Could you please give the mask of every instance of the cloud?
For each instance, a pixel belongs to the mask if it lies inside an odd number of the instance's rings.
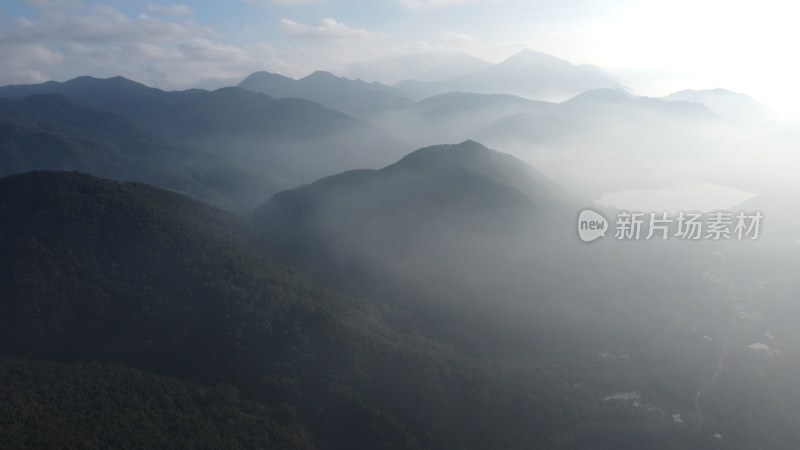
[[[132,41],[149,42],[182,38],[188,38],[198,35],[213,34],[213,31],[204,28],[191,21],[179,23],[165,21],[142,14],[135,18],[128,17],[113,7],[102,5],[96,5],[83,14],[77,14],[48,9],[34,20],[22,17],[6,25],[0,33],[0,43],[25,43],[49,41],[67,42],[72,41],[93,41],[107,43]]]
[[[244,0],[245,3],[263,6],[298,6],[314,4],[322,3],[327,0]]]
[[[203,61],[230,62],[247,62],[251,57],[243,50],[237,47],[212,42],[207,39],[201,38],[197,38],[181,43],[178,48],[188,59]]]
[[[0,59],[4,60],[3,69],[3,78],[28,83],[37,83],[47,81],[49,78],[46,74],[48,70],[59,66],[64,60],[64,56],[59,52],[40,45],[32,44],[21,44],[12,46],[0,45]]]
[[[492,1],[498,1],[496,0],[394,0],[399,4],[410,10],[418,10],[442,7],[459,5],[471,3],[487,2]]]
[[[445,46],[455,48],[459,48],[468,46],[473,45],[478,42],[478,39],[474,36],[467,34],[446,31],[441,34],[442,40]]]
[[[31,16],[14,18],[0,15],[0,60],[5,61],[0,77],[0,84],[36,83],[48,80],[64,80],[85,74],[102,77],[119,75],[157,87],[168,89],[179,89],[191,87],[216,87],[238,83],[244,75],[268,67],[292,67],[282,60],[275,49],[255,44],[239,47],[217,41],[221,37],[213,30],[185,17],[192,11],[183,5],[165,6],[147,5],[142,14],[126,14],[112,7],[100,5],[88,6],[73,0],[31,0],[35,11]]]
[[[193,13],[190,7],[184,4],[178,4],[170,6],[160,6],[152,4],[148,4],[147,8],[148,12],[161,16],[191,16]]]
[[[362,28],[352,28],[331,18],[324,18],[313,24],[303,24],[287,19],[280,20],[280,27],[283,33],[289,37],[314,39],[323,40],[364,40],[386,36],[381,33],[370,32]]]
[[[191,10],[174,3],[140,3],[140,12],[125,12],[110,6],[86,4],[79,0],[31,0],[33,13],[24,17],[0,16],[0,60],[7,62],[0,71],[0,84],[36,83],[48,80],[65,80],[81,75],[104,77],[119,75],[162,89],[211,88],[235,84],[251,72],[264,70],[298,78],[318,69],[381,80],[418,74],[413,70],[422,70],[421,77],[440,78],[451,73],[439,73],[438,67],[453,66],[462,71],[458,57],[449,54],[469,48],[474,37],[461,33],[447,32],[429,43],[408,49],[388,39],[385,34],[345,24],[331,18],[325,18],[313,23],[301,23],[286,18],[278,23],[279,31],[292,39],[275,46],[257,42],[234,43],[189,16]],[[370,61],[365,70],[359,62]]]

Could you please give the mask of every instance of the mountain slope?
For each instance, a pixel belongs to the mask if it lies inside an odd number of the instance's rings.
[[[0,398],[5,399],[0,406],[0,418],[14,418],[0,423],[4,448],[208,448],[249,449],[262,447],[271,448],[312,449],[308,434],[300,426],[284,424],[274,411],[260,405],[240,399],[237,388],[223,383],[213,388],[115,365],[91,363],[64,364],[16,359],[0,359]]]
[[[361,80],[351,80],[333,75],[327,72],[319,71],[297,80],[266,72],[256,72],[245,78],[238,86],[245,89],[263,93],[276,98],[286,98],[290,97],[303,98],[320,104],[328,108],[356,115],[367,112],[372,109],[392,107],[410,104],[412,101],[403,97],[392,88],[378,83],[367,83]]]
[[[238,166],[224,156],[185,150],[168,144],[126,120],[112,114],[100,113],[78,105],[61,96],[50,94],[39,94],[16,100],[0,99],[0,176],[34,170],[75,170],[114,179],[146,182],[165,188],[185,193],[214,205],[232,209],[249,209],[262,202],[277,189],[276,185],[259,173]]]
[[[577,318],[566,305],[586,294],[587,283],[569,282],[567,273],[588,274],[593,278],[607,275],[611,283],[619,277],[605,267],[605,258],[624,256],[584,248],[574,236],[574,217],[584,203],[514,157],[487,149],[479,143],[469,141],[459,144],[423,148],[378,171],[353,171],[323,179],[310,185],[277,194],[255,213],[256,225],[268,250],[280,261],[302,269],[343,290],[377,298],[388,298],[431,319],[430,330],[443,338],[463,344],[465,348],[497,351],[498,341],[510,339],[540,351],[546,348],[577,345],[581,338],[564,335]],[[470,323],[468,327],[455,326],[459,323]]]
[[[12,402],[0,403],[0,428],[12,423],[11,436],[33,443],[43,429],[40,422],[15,422],[14,417],[51,417],[55,442],[118,443],[131,431],[116,424],[142,425],[137,443],[158,440],[163,414],[182,420],[181,442],[233,432],[225,445],[280,442],[280,448],[556,448],[713,448],[714,418],[724,419],[722,432],[760,442],[785,443],[794,439],[783,422],[725,416],[743,401],[740,396],[715,394],[702,431],[674,424],[668,412],[692,418],[692,395],[715,367],[717,344],[698,345],[699,333],[723,329],[728,321],[712,290],[702,291],[682,274],[683,261],[639,246],[620,256],[641,256],[627,261],[597,245],[578,244],[560,213],[573,212],[569,196],[519,161],[470,142],[418,151],[382,171],[354,171],[278,195],[281,216],[264,217],[280,210],[272,205],[260,210],[258,224],[295,223],[272,237],[250,228],[246,219],[140,184],[122,184],[73,173],[34,172],[0,179],[0,264],[10,269],[0,272],[0,384],[13,389]],[[421,278],[410,278],[404,285],[387,285],[410,309],[338,295],[271,261],[249,237],[257,232],[261,239],[306,244],[295,236],[320,237],[323,247],[294,248],[311,251],[341,275],[340,285],[359,280],[362,267],[341,265],[359,251],[388,252],[398,263],[411,262]],[[93,413],[102,410],[108,429],[65,425]],[[637,391],[647,408],[606,399],[610,394]],[[585,273],[603,266],[563,263],[566,256],[591,259],[594,251],[608,270]],[[150,408],[147,418],[138,417],[141,402],[180,400],[180,412],[168,404]],[[432,275],[449,275],[440,264],[460,270],[482,268],[426,286]],[[319,222],[327,205],[349,230]],[[70,401],[57,400],[44,412],[40,396],[64,394]],[[192,431],[221,416],[238,422]],[[366,273],[373,276],[393,263],[384,261]],[[563,292],[541,288],[570,284]],[[687,314],[698,330],[687,330]],[[572,245],[583,250],[557,254]],[[628,355],[613,361],[602,354]],[[514,272],[508,262],[525,262]],[[89,368],[76,361],[95,361]],[[447,342],[429,340],[438,334]]]
[[[170,407],[150,409],[156,416],[147,424],[132,416],[141,410],[136,404],[162,398],[183,399],[187,431],[216,414],[240,420],[241,431],[230,442],[266,444],[264,432],[286,443],[281,448],[303,447],[364,448],[531,448],[568,435],[581,423],[592,422],[612,411],[590,390],[578,390],[537,364],[505,364],[467,359],[419,334],[415,318],[385,305],[370,304],[330,292],[267,259],[248,240],[249,228],[240,218],[154,188],[136,184],[122,184],[73,173],[33,172],[0,179],[0,264],[11,269],[0,272],[0,356],[22,358],[0,366],[4,386],[15,386],[14,402],[0,407],[0,424],[41,411],[38,393],[71,393],[71,405],[57,400],[46,414],[56,420],[51,429],[60,434],[70,421],[62,414],[86,415],[89,402],[109,416],[104,423],[142,423],[140,443],[156,439],[160,414],[175,414]],[[58,442],[120,442],[127,429],[100,430],[82,426]],[[32,439],[42,428],[27,422],[11,430],[15,439]],[[130,386],[126,395],[108,387],[110,378]],[[184,383],[207,385],[229,384],[239,390],[240,402],[231,388],[192,387]],[[225,432],[225,426],[204,430],[200,437]],[[76,361],[94,361],[102,365],[83,369]],[[67,377],[61,388],[51,384],[54,377]],[[549,405],[558,403],[562,412],[555,414]],[[268,427],[254,432],[247,423]],[[147,371],[142,376],[127,368]],[[162,376],[178,377],[177,383]]]
[[[652,437],[637,424],[627,429],[627,421],[587,425],[574,435],[544,448],[713,448],[717,432],[734,448],[745,448],[749,444],[793,448],[799,440],[786,415],[788,401],[772,400],[787,394],[793,398],[791,378],[776,365],[796,366],[794,358],[762,364],[752,357],[744,340],[732,342],[729,362],[741,369],[716,378],[737,313],[728,284],[708,281],[716,267],[704,268],[715,247],[659,239],[617,243],[610,231],[605,239],[588,246],[575,238],[575,216],[585,205],[520,161],[472,142],[421,149],[379,171],[351,171],[276,195],[254,214],[263,245],[279,260],[347,292],[400,305],[418,319],[418,330],[476,358],[506,361],[532,361],[545,366],[577,388],[584,385],[601,396],[608,407],[653,418],[649,432],[670,435],[671,444],[648,445]],[[699,401],[696,394],[710,379],[714,387]],[[764,410],[762,419],[736,413],[745,410]],[[736,392],[744,386],[754,395],[745,399]],[[612,221],[616,211],[602,211]]]
[[[3,342],[0,353],[47,360],[112,362],[204,383],[231,383],[249,397],[276,407],[284,402],[297,408],[314,427],[313,434],[331,439],[351,439],[330,432],[345,424],[336,424],[336,408],[344,408],[365,418],[341,429],[365,426],[369,417],[378,424],[383,437],[351,428],[347,433],[375,446],[406,437],[393,420],[360,405],[359,399],[336,394],[326,381],[301,376],[301,367],[327,366],[332,377],[340,369],[347,371],[348,364],[331,364],[335,348],[355,350],[352,330],[334,317],[348,314],[347,303],[267,260],[247,246],[238,218],[145,185],[119,184],[78,174],[34,172],[0,179],[0,228],[6,238],[0,244],[1,264],[12,269],[0,275],[0,284],[5,292],[1,305]],[[312,414],[307,402],[326,409]],[[298,392],[289,387],[297,382],[304,387]]]

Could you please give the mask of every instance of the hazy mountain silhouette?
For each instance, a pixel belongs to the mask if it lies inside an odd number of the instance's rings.
[[[138,110],[138,114],[145,114],[141,110],[146,108],[149,103],[162,96],[165,92],[155,88],[151,88],[120,76],[105,79],[101,79],[89,76],[82,76],[63,82],[49,81],[41,84],[21,85],[12,85],[0,87],[0,97],[19,99],[35,94],[59,94],[78,102],[84,106],[104,112],[127,113],[118,115],[129,118]]]
[[[420,98],[448,92],[458,91],[495,94],[508,94],[544,100],[559,100],[590,89],[615,87],[616,82],[597,68],[590,66],[577,66],[546,54],[525,49],[502,62],[477,72],[438,82],[423,82],[407,80],[393,86],[410,97]]]
[[[734,92],[724,89],[716,88],[718,89],[696,90],[685,90],[671,94],[663,98],[668,101],[680,101],[703,104],[715,113],[723,117],[744,120],[751,120],[762,121],[768,119],[768,114],[765,107],[761,103],[749,96],[744,94]]]
[[[39,94],[16,100],[0,99],[0,176],[35,170],[75,170],[114,179],[146,182],[158,186],[187,194],[203,201],[223,207],[237,209],[250,209],[263,201],[279,187],[263,175],[237,165],[223,155],[204,153],[182,149],[168,144],[127,120],[108,113],[100,113],[78,105],[62,96],[51,94]]]
[[[333,75],[327,72],[317,71],[303,78],[296,80],[279,75],[266,72],[256,72],[245,78],[238,86],[245,89],[263,93],[276,98],[303,98],[320,104],[329,108],[356,115],[367,112],[372,109],[392,107],[410,104],[412,101],[404,97],[393,88],[376,83],[368,83],[361,80],[351,80]]]
[[[523,113],[540,115],[549,113],[555,110],[555,104],[532,100],[510,95],[498,94],[481,94],[462,92],[453,92],[427,98],[410,105],[371,112],[368,120],[395,134],[405,136],[407,140],[418,146],[424,146],[447,142],[459,142],[473,136],[475,131],[506,116]]]
[[[34,93],[54,93],[63,95],[80,104],[100,111],[113,113],[130,120],[172,144],[211,153],[223,154],[238,164],[258,170],[284,186],[293,186],[304,180],[311,180],[355,167],[377,167],[396,159],[404,153],[404,144],[373,125],[303,99],[274,99],[266,95],[235,87],[225,88],[210,92],[201,90],[166,92],[145,86],[120,77],[105,79],[80,77],[63,83],[51,82],[35,85],[0,87],[0,97],[21,98]]]
[[[621,89],[593,89],[571,98],[559,104],[558,109],[559,114],[568,117],[587,117],[618,116],[639,117],[643,114],[650,116],[671,116],[677,118],[693,119],[702,118],[712,118],[717,116],[708,108],[702,104],[679,101],[668,101],[657,98],[645,97],[637,97]]]
[[[561,330],[571,329],[575,316],[560,309],[584,296],[584,278],[605,277],[607,284],[621,289],[625,283],[603,261],[628,258],[631,265],[627,270],[637,271],[637,262],[653,256],[648,251],[628,253],[629,247],[617,247],[609,254],[605,245],[589,250],[575,238],[574,222],[577,211],[588,203],[569,193],[518,159],[470,141],[459,144],[423,148],[378,171],[351,171],[277,194],[255,213],[256,223],[265,245],[280,261],[302,269],[343,290],[369,296],[388,297],[407,308],[421,308],[423,317],[433,318],[431,328],[456,341],[467,340],[472,348],[512,335],[532,346],[574,345],[574,338],[561,337]],[[467,322],[475,335],[464,335],[464,329],[450,330],[446,317],[460,317],[454,323]],[[655,286],[669,281],[653,279],[652,274],[639,274]],[[568,271],[571,283],[562,282]],[[658,256],[668,260],[674,257],[667,254]]]
[[[556,237],[573,219],[574,212],[560,205],[568,195],[525,164],[508,155],[486,149],[479,143],[468,141],[461,144],[436,146],[421,149],[378,171],[352,171],[323,179],[310,185],[277,194],[256,212],[257,223],[270,249],[287,262],[310,270],[334,282],[347,280],[351,277],[388,277],[385,283],[410,289],[432,283],[441,283],[446,274],[432,271],[447,268],[449,276],[470,277],[480,266],[494,259],[488,256],[511,250],[507,246],[522,234],[528,236],[538,229],[553,239],[574,240],[570,232]],[[491,252],[479,258],[469,258],[463,253],[471,246]],[[414,260],[427,260],[424,265],[414,266]],[[452,288],[466,283],[449,283]],[[370,280],[369,285],[381,285]]]

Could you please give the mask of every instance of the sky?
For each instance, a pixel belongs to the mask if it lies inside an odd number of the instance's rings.
[[[602,68],[637,94],[657,96],[688,88],[700,89],[721,87],[748,94],[778,109],[786,117],[799,118],[800,91],[795,87],[800,71],[794,43],[800,42],[800,28],[795,23],[800,7],[789,1],[689,0],[579,0],[561,1],[525,0],[373,0],[365,3],[346,0],[247,0],[170,2],[126,0],[12,0],[0,4],[0,84],[36,83],[52,79],[62,81],[82,74],[103,77],[119,75],[162,89],[213,88],[237,83],[252,71],[264,70],[298,78],[320,69],[349,77],[391,83],[404,78],[444,78],[475,68],[473,57],[496,63],[524,48],[545,52],[578,64],[592,64]]]

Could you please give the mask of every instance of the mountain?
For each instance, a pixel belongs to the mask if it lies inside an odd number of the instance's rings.
[[[579,65],[575,65],[567,61],[542,52],[535,51],[530,49],[524,49],[498,64],[498,65],[510,68],[516,67],[520,68],[539,67],[551,70],[569,73],[581,73],[587,71],[595,72],[599,74],[603,75],[602,70],[594,66],[585,64]]]
[[[590,89],[614,87],[617,83],[610,77],[595,67],[589,66],[578,66],[552,56],[526,49],[510,57],[504,61],[477,72],[437,82],[424,82],[408,80],[397,83],[393,87],[413,98],[422,98],[438,94],[457,91],[492,94],[507,94],[542,100],[560,100]]]
[[[104,112],[114,112],[125,111],[129,109],[145,109],[147,103],[162,96],[165,92],[118,76],[106,79],[100,79],[88,76],[80,76],[65,82],[49,81],[41,84],[21,85],[12,85],[0,87],[0,97],[15,99],[19,99],[36,94],[59,94],[78,102],[87,107]],[[133,113],[119,115],[127,117]],[[140,115],[145,112],[139,111]]]
[[[571,234],[575,212],[571,196],[518,160],[472,142],[418,150],[385,169],[349,172],[276,195],[249,220],[153,187],[108,181],[76,173],[36,172],[0,178],[0,265],[0,289],[0,431],[9,445],[118,447],[120,443],[162,447],[299,448],[715,448],[714,433],[723,433],[725,442],[754,442],[788,449],[798,442],[792,415],[796,379],[783,375],[786,367],[760,367],[732,347],[728,363],[741,368],[736,377],[721,376],[703,398],[701,413],[694,406],[695,391],[716,371],[721,345],[700,336],[722,336],[736,315],[724,308],[730,291],[718,291],[686,275],[695,273],[683,251],[671,256],[662,243],[583,245]],[[335,285],[371,294],[363,299],[342,295],[274,262],[262,248],[265,244],[284,260],[283,249],[318,279],[336,273]],[[390,257],[367,262],[375,266],[358,265],[359,254]]]
[[[711,276],[720,270],[715,244],[654,240],[618,242],[611,231],[605,239],[589,246],[575,239],[575,216],[586,205],[517,159],[470,142],[421,149],[380,170],[351,171],[276,195],[254,214],[261,243],[275,258],[343,291],[398,306],[418,318],[418,331],[475,358],[505,361],[536,361],[579,391],[583,385],[602,396],[604,403],[622,413],[645,414],[652,428],[589,424],[569,438],[551,443],[543,448],[663,448],[646,442],[662,432],[675,440],[666,448],[715,448],[718,434],[735,449],[758,443],[793,449],[800,439],[792,424],[795,378],[789,374],[800,367],[795,357],[765,360],[746,347],[772,326],[740,319],[743,305],[757,306],[762,295],[777,304],[788,298],[763,286],[761,294],[748,287],[739,291]],[[796,339],[788,321],[776,316],[776,325],[788,339]],[[617,211],[601,210],[612,221]],[[760,418],[741,412],[761,410]],[[739,395],[744,387],[751,396]]]
[[[723,117],[751,121],[765,121],[768,117],[768,113],[764,105],[747,95],[730,91],[725,89],[717,88],[718,89],[696,90],[689,89],[673,93],[663,98],[668,101],[679,101],[703,104],[715,113]]]
[[[0,99],[0,176],[35,170],[74,170],[114,179],[145,182],[186,194],[211,204],[230,209],[250,210],[277,190],[277,186],[264,176],[254,171],[238,166],[223,155],[189,151],[170,145],[128,121],[112,114],[97,112],[78,105],[62,96],[51,94],[37,94],[18,100]]]
[[[591,89],[560,103],[543,102],[510,95],[455,92],[433,96],[407,106],[374,111],[367,120],[419,147],[474,139],[511,154],[536,167],[588,198],[598,198],[604,192],[630,189],[631,185],[649,187],[669,184],[676,174],[670,167],[676,155],[694,158],[720,145],[721,136],[733,136],[734,130],[701,103],[671,102],[656,98],[637,97],[621,89]],[[628,166],[621,166],[615,162],[620,155],[625,155]],[[666,158],[665,165],[655,166],[651,162]]]
[[[367,407],[356,396],[348,397],[348,382],[334,373],[347,366],[338,351],[359,355],[357,316],[370,313],[347,299],[339,297],[282,268],[253,250],[246,240],[247,229],[239,218],[165,191],[138,184],[121,184],[75,173],[35,172],[0,179],[0,229],[5,236],[0,246],[0,261],[8,268],[0,277],[5,292],[0,304],[2,331],[0,354],[35,361],[54,361],[72,365],[79,361],[116,364],[205,385],[227,383],[258,404],[256,416],[297,430],[305,440],[312,434],[329,439],[335,446],[388,446],[393,439],[406,439],[391,418]],[[128,394],[133,402],[143,402],[160,390],[157,379],[144,379]],[[74,401],[90,405],[99,394],[104,408],[113,408],[111,393],[88,392]],[[106,376],[90,370],[76,372],[76,396],[91,376],[100,381]],[[318,371],[321,364],[332,377],[329,381],[300,377],[304,370]],[[74,433],[84,438],[97,438],[82,424]],[[44,367],[58,377],[76,370]],[[225,397],[217,402],[212,395],[209,411],[226,405]],[[134,415],[135,410],[111,409],[115,415]],[[380,437],[368,430],[368,422],[379,428]],[[110,373],[111,377],[127,380],[131,375]],[[120,431],[108,430],[107,435],[118,440]],[[28,382],[32,389],[53,389]],[[219,411],[229,421],[236,417]],[[23,401],[24,409],[36,406]],[[12,371],[4,374],[20,378]],[[300,420],[314,429],[299,425]]]
[[[669,184],[676,175],[672,168],[675,156],[690,158],[705,154],[720,145],[721,136],[734,136],[730,126],[702,104],[683,102],[670,102],[657,98],[637,97],[621,89],[592,89],[560,103],[543,102],[510,95],[455,92],[433,96],[407,106],[374,111],[367,120],[419,147],[473,139],[508,153],[536,167],[587,198],[597,198],[605,192],[630,189],[631,185],[647,188]],[[617,163],[620,154],[625,156],[626,166]],[[664,160],[665,164],[654,166],[651,162]]]
[[[303,98],[320,104],[328,108],[356,115],[367,113],[374,109],[400,106],[412,103],[390,87],[375,83],[368,83],[361,80],[351,80],[322,71],[318,71],[298,80],[266,72],[256,72],[245,78],[238,86],[245,89],[263,93],[276,98]]]
[[[417,324],[419,318],[385,304],[367,302],[333,292],[270,260],[249,240],[252,230],[242,218],[146,185],[108,181],[77,173],[32,172],[0,179],[0,264],[10,269],[0,272],[0,392],[0,430],[9,443],[88,446],[149,445],[156,441],[161,448],[209,447],[244,448],[493,448],[499,443],[505,448],[528,448],[590,438],[591,433],[614,434],[602,421],[619,414],[593,387],[580,389],[534,362],[503,363],[464,357],[446,345],[425,338]],[[663,428],[638,437],[648,442],[672,441]],[[436,155],[417,154],[403,164],[412,167],[430,164]],[[625,414],[635,426],[647,429],[650,417],[636,412]],[[525,179],[515,180],[520,189],[527,189]]]
[[[149,131],[170,144],[198,151],[223,155],[237,164],[257,171],[279,185],[286,187],[356,167],[379,167],[404,154],[404,144],[373,125],[303,99],[274,99],[263,94],[233,87],[211,91],[196,90],[166,92],[148,87],[120,77],[105,79],[80,77],[63,83],[51,82],[35,85],[0,87],[0,97],[19,99],[35,93],[60,94],[81,105],[99,111],[118,115]]]
[[[453,92],[427,98],[410,105],[373,111],[368,120],[395,134],[405,136],[406,140],[418,146],[427,146],[447,142],[459,142],[471,137],[475,131],[491,123],[513,114],[528,114],[545,115],[556,109],[554,104],[501,94],[481,94],[462,92]]]
[[[585,293],[583,278],[607,277],[612,286],[617,278],[605,261],[630,259],[632,266],[646,254],[604,245],[589,251],[574,237],[575,214],[588,203],[569,193],[520,160],[469,140],[457,145],[434,146],[421,149],[378,171],[351,171],[276,195],[255,212],[256,226],[268,251],[285,264],[297,267],[348,293],[391,299],[403,307],[423,311],[420,316],[435,317],[430,329],[470,348],[492,347],[492,339],[506,340],[505,333],[516,336],[515,342],[527,342],[539,352],[546,348],[570,348],[582,339],[559,331],[573,328],[577,319],[566,305],[578,308]],[[446,317],[471,324],[469,335],[449,329]],[[584,329],[597,318],[583,317]],[[665,283],[643,274],[654,286]],[[671,260],[669,253],[659,256]]]
[[[558,109],[559,115],[566,117],[577,118],[581,117],[586,118],[620,117],[631,118],[650,118],[669,117],[681,119],[706,119],[718,117],[704,105],[682,101],[668,101],[657,98],[635,96],[621,89],[593,89],[575,96],[559,104]]]

